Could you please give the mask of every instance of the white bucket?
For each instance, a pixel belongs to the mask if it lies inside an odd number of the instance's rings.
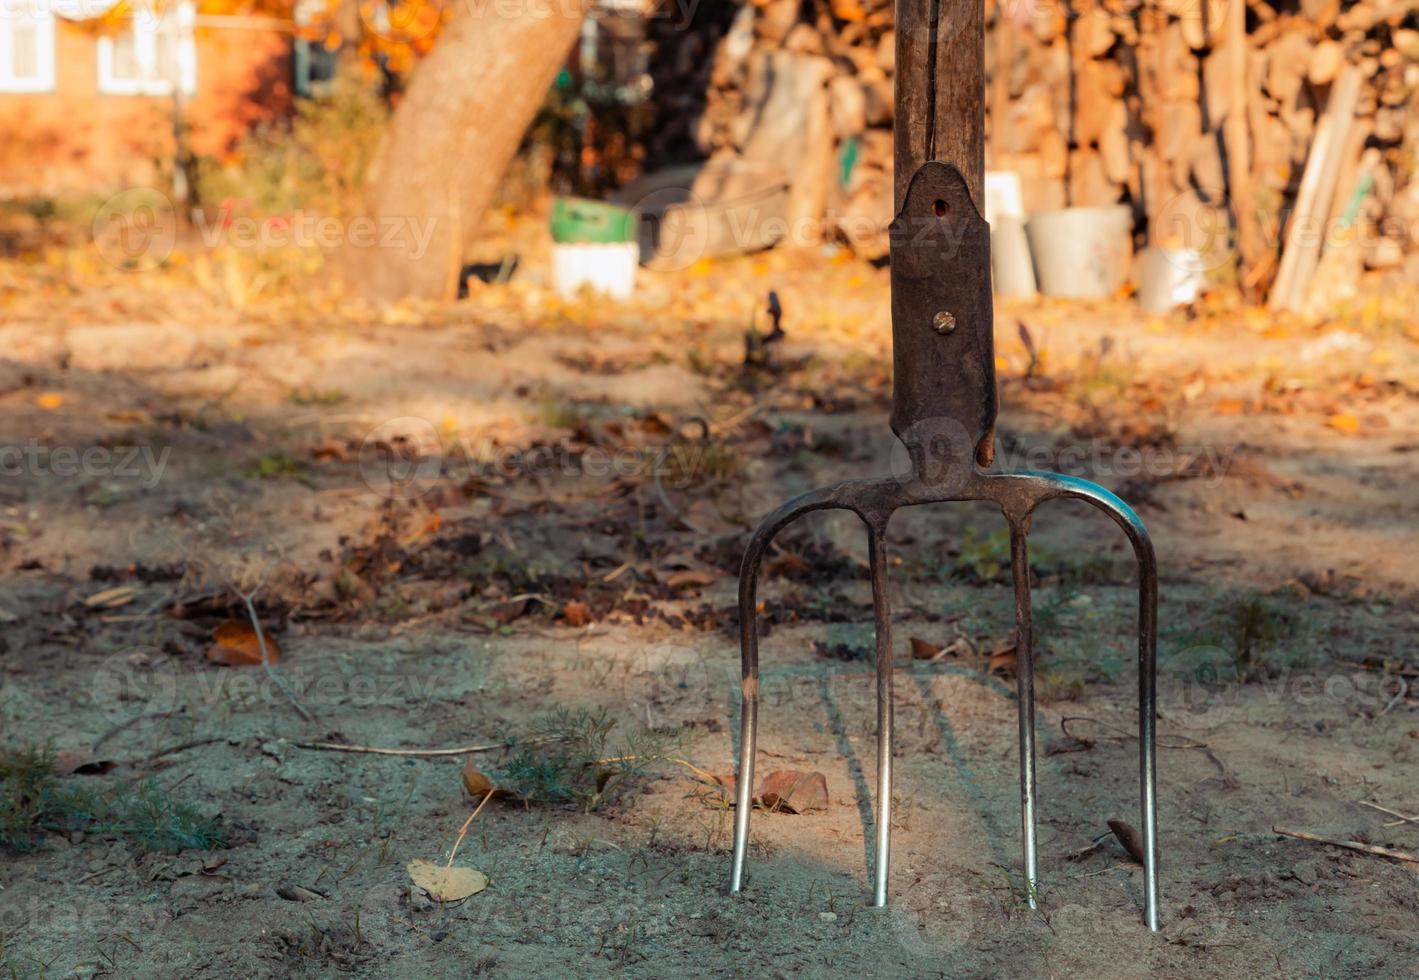
[[[1028,219],[1027,232],[1040,290],[1047,296],[1073,298],[1106,298],[1114,295],[1127,280],[1132,252],[1132,210],[1126,205],[1103,207],[1078,207],[1036,212]]]
[[[997,295],[1006,298],[1029,299],[1037,295],[1035,271],[1025,230],[1025,223],[1021,218],[1010,216],[998,216],[991,228],[991,250],[994,288]]]
[[[1195,301],[1205,288],[1207,271],[1205,260],[1197,249],[1151,247],[1140,253],[1137,265],[1137,296],[1141,310],[1151,314],[1161,314]]]
[[[616,243],[557,243],[553,245],[552,256],[553,285],[558,295],[565,300],[573,300],[584,287],[618,300],[628,300],[633,295],[639,255],[639,245],[635,242]]]

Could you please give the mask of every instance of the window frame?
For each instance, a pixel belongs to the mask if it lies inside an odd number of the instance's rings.
[[[97,85],[99,94],[121,96],[172,96],[176,88],[172,79],[157,77],[159,35],[165,30],[174,31],[176,39],[177,86],[185,97],[195,95],[197,90],[197,57],[193,29],[195,22],[195,5],[188,0],[174,6],[175,17],[170,21],[156,15],[153,9],[136,8],[132,19],[124,30],[133,39],[135,64],[139,73],[137,77],[121,77],[115,74],[115,39],[111,36],[100,36],[97,45]]]
[[[35,0],[0,0],[0,93],[49,93],[54,91],[56,82],[55,17],[48,4]],[[13,68],[14,34],[13,27],[22,20],[27,21],[35,26],[37,70],[33,77],[16,77]]]

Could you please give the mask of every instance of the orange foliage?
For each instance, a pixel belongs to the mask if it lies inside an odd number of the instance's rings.
[[[195,0],[199,17],[242,17],[265,18],[287,23],[296,37],[322,44],[329,51],[344,49],[354,52],[366,68],[372,70],[382,64],[385,70],[403,78],[432,49],[454,6],[446,0],[402,0],[392,3],[382,0],[324,0],[304,11],[305,23],[295,23],[296,0]],[[159,17],[179,0],[119,0],[100,12],[96,3],[78,5],[70,22],[94,33],[114,33],[138,16]],[[356,2],[359,17],[356,36],[346,36],[342,31],[353,19],[339,16],[347,2]]]

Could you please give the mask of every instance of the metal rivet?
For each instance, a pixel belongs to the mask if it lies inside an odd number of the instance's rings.
[[[957,323],[956,319],[951,312],[942,310],[936,313],[933,318],[932,325],[935,332],[941,335],[946,335],[952,333],[956,329]]]

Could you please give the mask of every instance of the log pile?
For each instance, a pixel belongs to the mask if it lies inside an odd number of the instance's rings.
[[[1419,240],[1419,10],[1414,0],[1248,0],[1073,0],[1064,4],[987,0],[987,169],[1019,175],[1025,211],[1079,205],[1130,204],[1139,241],[1237,257],[1225,263],[1248,295],[1261,297],[1282,270],[1281,252],[1300,228],[1282,220],[1301,204],[1323,240],[1340,224],[1355,231],[1356,260],[1373,269],[1400,266]],[[882,229],[891,208],[894,40],[892,0],[750,0],[706,43],[692,31],[675,41],[692,53],[678,60],[699,74],[704,103],[680,104],[674,116],[703,157],[777,163],[789,174],[791,240],[843,240],[872,256],[886,251]],[[1307,196],[1303,176],[1318,187]]]

